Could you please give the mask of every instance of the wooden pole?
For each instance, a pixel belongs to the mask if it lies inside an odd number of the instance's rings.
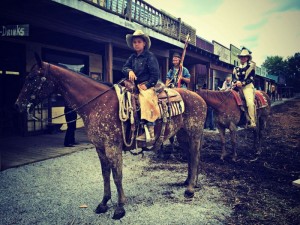
[[[113,47],[112,43],[107,43],[105,46],[105,69],[106,67],[105,75],[105,79],[103,80],[113,83]]]

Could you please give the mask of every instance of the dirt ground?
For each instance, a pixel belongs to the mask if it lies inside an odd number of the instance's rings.
[[[292,185],[292,181],[300,178],[300,111],[300,98],[297,98],[279,105],[273,107],[267,130],[265,130],[262,145],[263,153],[256,159],[252,145],[253,134],[248,130],[240,130],[238,133],[238,162],[232,162],[230,155],[224,162],[220,160],[221,148],[218,133],[214,132],[205,132],[203,149],[201,155],[201,174],[205,174],[210,185],[219,187],[223,192],[224,196],[223,200],[225,204],[231,207],[234,211],[233,215],[227,219],[226,224],[289,224],[293,225],[300,224],[300,188]],[[226,147],[231,148],[229,133],[226,133],[227,140]]]

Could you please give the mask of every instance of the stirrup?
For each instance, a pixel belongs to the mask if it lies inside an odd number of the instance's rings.
[[[249,123],[251,124],[247,126],[250,128],[256,128],[256,124],[254,123]]]
[[[146,141],[146,134],[144,133],[140,135],[136,138],[136,140],[141,141]]]
[[[140,141],[144,141],[149,142],[153,141],[154,139],[151,138],[149,130],[147,126],[145,124],[144,126],[144,130],[145,132],[137,137],[136,140]]]

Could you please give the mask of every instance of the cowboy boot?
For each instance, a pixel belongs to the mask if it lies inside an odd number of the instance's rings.
[[[148,126],[144,125],[144,133],[140,135],[136,138],[136,140],[141,141],[149,141],[150,140],[150,136],[148,128]]]
[[[138,141],[146,141],[146,135],[144,131],[144,133],[140,135],[135,139]]]
[[[154,126],[152,125],[147,125],[149,130],[150,135],[150,139],[151,141],[155,139],[155,137]]]

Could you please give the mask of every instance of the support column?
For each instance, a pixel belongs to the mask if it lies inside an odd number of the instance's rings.
[[[163,58],[162,71],[161,78],[164,83],[165,83],[166,79],[166,76],[169,69],[169,57],[165,57]]]
[[[109,82],[113,83],[113,47],[112,43],[107,43],[105,46],[105,76],[104,80]]]
[[[191,76],[189,86],[188,84],[189,90],[195,91],[196,77],[196,65],[191,65],[189,71]]]
[[[211,81],[210,83],[211,73],[210,64],[206,64],[206,72],[207,70],[206,75],[207,73],[206,81],[207,89],[209,89],[210,85]]]

